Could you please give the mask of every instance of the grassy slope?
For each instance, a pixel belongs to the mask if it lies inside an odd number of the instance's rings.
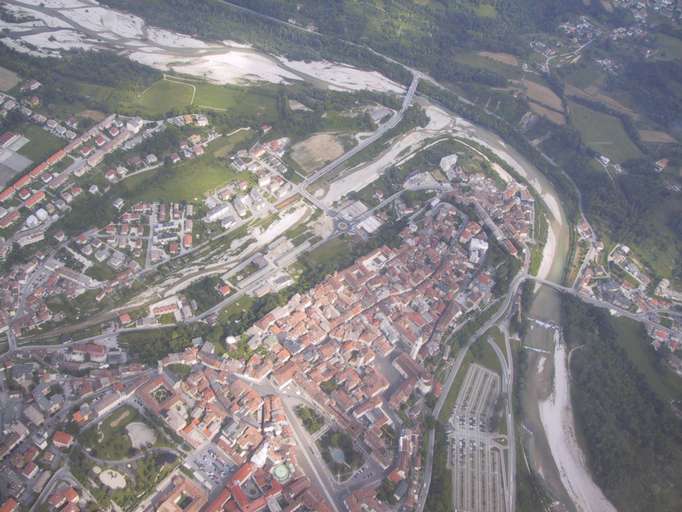
[[[265,120],[273,121],[276,117],[276,93],[271,86],[246,87],[211,84],[203,81],[179,78],[171,80],[161,79],[145,89],[131,87],[120,89],[81,82],[77,85],[81,94],[105,107],[109,111],[141,115],[148,118],[163,118],[167,113],[188,111],[188,109],[226,111],[236,116],[249,116],[258,115]],[[79,106],[65,105],[62,110],[70,112],[77,111]]]
[[[183,84],[166,80],[160,80],[136,97],[136,105],[141,111],[152,117],[160,116],[169,111],[175,109],[182,110],[190,105],[193,98],[193,86],[188,84]]]
[[[618,118],[592,110],[574,102],[569,102],[572,123],[580,133],[584,143],[599,153],[603,154],[617,163],[643,156],[639,150],[630,139],[624,129],[621,122]]]

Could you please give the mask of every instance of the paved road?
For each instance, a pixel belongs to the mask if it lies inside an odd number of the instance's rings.
[[[314,442],[310,441],[310,436],[301,424],[293,409],[292,396],[275,387],[268,381],[263,381],[259,383],[249,382],[261,395],[275,395],[281,398],[286,416],[291,427],[298,450],[303,456],[301,461],[311,471],[305,473],[318,483],[318,487],[322,490],[327,500],[336,512],[346,511],[342,498],[336,490],[336,485],[325,463],[314,449]]]
[[[57,484],[61,479],[69,474],[69,470],[67,465],[65,465],[52,474],[48,482],[38,496],[29,510],[32,512],[41,504],[52,491]]]
[[[369,137],[364,140],[337,159],[311,175],[304,180],[299,186],[301,189],[305,188],[316,181],[323,176],[335,170],[350,159],[377,141],[389,131],[398,125],[412,102],[420,79],[419,75],[415,74],[406,94],[403,100],[402,106],[400,110],[394,113],[390,120],[382,125]]]
[[[177,457],[182,457],[181,453],[175,449],[163,447],[151,447],[141,450],[138,454],[134,456],[116,460],[101,459],[90,454],[88,451],[81,447],[81,450],[85,457],[98,464],[105,465],[126,465],[144,458],[150,454],[155,453],[160,453],[171,454]]]
[[[525,250],[523,267],[513,280],[507,294],[504,298],[502,304],[494,315],[470,337],[465,346],[460,350],[454,363],[445,381],[439,398],[434,409],[433,416],[438,419],[455,378],[470,347],[487,331],[506,315],[519,287],[527,277],[527,271],[530,263],[529,250]],[[425,468],[424,478],[417,505],[417,512],[423,512],[429,489],[432,475],[433,455],[435,444],[435,431],[432,429],[429,436],[429,443]]]
[[[501,349],[495,342],[489,338],[488,342],[495,352],[501,365],[503,378],[503,392],[507,394],[506,407],[507,435],[509,456],[507,463],[507,480],[508,482],[506,500],[507,505],[506,510],[511,512],[515,511],[516,484],[516,457],[515,428],[513,414],[513,383],[514,375],[512,354],[507,331],[505,326],[501,330],[505,340],[506,358]]]

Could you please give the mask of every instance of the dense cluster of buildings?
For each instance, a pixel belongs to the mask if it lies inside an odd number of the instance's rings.
[[[3,243],[5,253],[10,250],[13,243],[24,246],[40,242],[44,239],[47,228],[70,210],[69,204],[84,191],[75,183],[76,179],[101,163],[106,155],[121,147],[124,142],[141,128],[142,122],[138,119],[123,119],[115,115],[111,115],[68,143],[64,148],[59,150],[8,186],[0,192],[0,203],[3,203],[0,229],[6,229],[22,220],[24,225]],[[68,158],[72,161],[65,165],[62,161]],[[97,193],[98,189],[92,189],[89,193]]]
[[[521,248],[534,238],[535,212],[535,200],[528,188],[505,173],[501,174],[506,179],[496,178],[488,174],[471,172],[459,165],[457,155],[451,155],[441,160],[441,168],[448,178],[452,187],[451,197],[459,204],[473,205],[477,215],[496,239],[511,255],[516,256]],[[476,222],[463,235],[466,242],[474,236],[470,229],[482,229]],[[474,250],[470,247],[471,257],[475,258]],[[480,247],[481,243],[476,243],[475,247]]]
[[[59,322],[64,320],[64,312],[53,313],[47,305],[49,297],[59,296],[69,301],[89,290],[98,289],[95,299],[99,303],[118,288],[130,286],[143,267],[186,252],[193,247],[192,205],[146,203],[134,205],[100,231],[91,230],[69,239],[61,229],[52,234],[59,248],[48,257],[45,251],[38,251],[29,262],[16,265],[0,278],[4,287],[0,295],[0,301],[5,307],[0,314],[0,333],[4,332],[10,319],[19,314],[14,324],[17,333],[33,331],[49,321]],[[44,241],[49,227],[70,211],[72,203],[82,195],[100,196],[104,191],[96,185],[82,185],[79,179],[87,172],[101,164],[105,156],[117,149],[124,149],[156,135],[166,125],[208,127],[208,119],[199,113],[170,119],[146,128],[142,119],[111,115],[82,134],[73,138],[67,145],[0,192],[0,229],[7,229],[20,220],[24,223],[5,240],[0,237],[0,258],[5,258],[16,244],[22,247]],[[185,145],[192,150],[191,158],[203,151],[203,147],[219,135],[211,133],[206,137],[196,134],[189,137]],[[130,175],[127,167],[119,165],[104,172],[106,183],[113,183]],[[161,166],[154,155],[146,155],[142,165]],[[113,200],[114,211],[123,211],[126,205],[124,199]],[[11,133],[2,136],[0,142],[11,145],[16,135]],[[173,161],[175,153],[164,156]],[[68,125],[77,123],[70,119]]]
[[[105,414],[132,394],[134,390],[147,380],[145,368],[138,364],[126,365],[124,354],[113,344],[109,345],[83,342],[50,350],[36,348],[23,351],[3,360],[5,370],[0,377],[0,391],[4,397],[1,408],[3,424],[0,434],[0,481],[2,485],[4,501],[0,505],[0,510],[27,510],[40,495],[49,509],[71,512],[86,510],[89,500],[77,481],[59,469],[64,467],[69,449],[74,445],[75,437],[64,429],[67,424],[85,425],[90,421]]]
[[[292,190],[292,185],[281,176],[288,171],[281,159],[289,143],[289,139],[281,138],[262,144],[257,144],[248,150],[241,150],[229,158],[230,163],[237,171],[250,173],[253,177],[253,183],[243,180],[235,184],[228,185],[217,190],[204,200],[208,209],[204,220],[209,223],[219,222],[224,229],[233,228],[242,219],[252,216],[262,215],[270,210],[271,203],[288,195]]]
[[[617,243],[608,254],[604,255],[603,243],[597,240],[588,224],[583,220],[578,226],[578,233],[582,240],[592,238],[589,251],[584,257],[583,263],[576,280],[576,287],[579,292],[611,304],[623,310],[643,315],[654,322],[647,322],[647,330],[652,339],[652,344],[657,349],[664,345],[674,352],[682,347],[682,323],[676,315],[669,316],[665,313],[676,305],[682,304],[682,295],[671,288],[668,280],[662,280],[656,288],[652,290],[653,278],[643,265],[634,256],[628,246]],[[661,325],[661,319],[666,319],[668,326]]]
[[[72,300],[89,290],[95,289],[101,284],[91,277],[76,271],[66,266],[60,260],[40,255],[27,263],[16,265],[6,273],[0,277],[0,333],[6,332],[11,318],[16,333],[32,331],[40,327],[45,323],[51,321],[61,321],[64,317],[63,312],[53,312],[46,304],[51,297],[63,296],[65,300]],[[30,279],[32,286],[28,293],[22,290]]]

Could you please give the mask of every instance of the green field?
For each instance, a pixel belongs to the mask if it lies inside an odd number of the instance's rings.
[[[510,79],[519,79],[522,75],[522,71],[520,67],[515,66],[503,63],[479,54],[476,52],[460,52],[453,58],[458,63],[498,73]]]
[[[237,116],[255,116],[267,120],[274,120],[277,116],[275,95],[270,93],[265,89],[245,88],[234,86],[218,85],[202,82],[196,84],[197,91],[193,107],[200,109],[209,109],[229,112]]]
[[[185,161],[173,166],[164,166],[157,170],[131,177],[123,182],[123,196],[132,202],[141,201],[181,201],[200,202],[206,192],[231,182],[242,180],[253,181],[253,175],[249,173],[238,173],[224,162],[208,154],[200,158]]]
[[[30,142],[21,148],[18,153],[30,159],[35,163],[39,163],[43,161],[52,154],[66,145],[65,141],[51,134],[39,127],[31,124],[26,126],[19,130],[26,138],[30,139]]]
[[[137,97],[136,102],[139,109],[146,114],[153,117],[161,116],[172,110],[181,111],[191,105],[194,93],[194,86],[189,84],[182,84],[177,82],[165,80],[160,80],[154,84]]]
[[[137,421],[141,421],[141,417],[137,411],[131,407],[127,406],[123,406],[116,410],[102,421],[94,426],[82,432],[79,437],[80,442],[84,448],[89,449],[91,454],[96,457],[109,460],[115,460],[129,457],[132,453],[133,448],[129,437],[126,431],[126,426],[131,423]]]
[[[209,152],[213,154],[214,157],[221,158],[225,157],[254,137],[254,131],[250,130],[243,130],[226,137],[222,137],[212,142],[208,147]]]
[[[264,121],[274,121],[277,117],[275,90],[264,87],[244,87],[212,84],[203,81],[179,78],[163,78],[144,90],[132,88],[119,90],[109,87],[83,83],[79,83],[79,91],[81,95],[98,103],[106,105],[108,110],[140,115],[150,118],[160,118],[172,112],[183,112],[191,108],[198,111],[213,110],[251,118],[255,117]],[[83,109],[85,105],[65,106],[60,111],[76,112]]]
[[[665,60],[673,60],[682,59],[682,40],[665,34],[659,33],[655,35],[656,47],[660,49],[656,56],[658,59]]]
[[[204,193],[237,178],[236,173],[223,164],[210,159],[204,159],[184,162],[173,168],[166,168],[151,176],[143,174],[126,180],[125,187],[129,192],[129,199],[134,202],[147,200],[172,201],[191,201],[196,202],[200,201]]]
[[[326,242],[307,254],[304,261],[311,266],[335,266],[342,267],[348,257],[347,255],[352,251],[352,243],[350,239],[338,237]],[[297,263],[296,267],[300,266]]]
[[[566,81],[575,86],[583,89],[592,86],[600,86],[605,80],[606,76],[603,70],[596,64],[591,62],[588,64],[583,64],[577,67],[566,76]]]
[[[482,3],[476,7],[476,13],[479,17],[490,18],[495,18],[497,15],[497,11],[494,5]]]
[[[584,143],[595,151],[608,157],[616,163],[621,163],[627,160],[641,157],[642,154],[626,133],[620,120],[613,116],[592,110],[575,102],[569,101],[570,115],[572,123],[579,132]]]

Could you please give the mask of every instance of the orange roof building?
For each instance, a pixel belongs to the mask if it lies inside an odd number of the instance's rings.
[[[0,512],[12,512],[16,511],[18,507],[18,503],[14,498],[10,497],[0,506]]]
[[[61,431],[56,431],[53,436],[53,442],[56,447],[63,448],[67,448],[71,446],[73,442],[73,436],[65,432]]]
[[[26,207],[31,208],[37,204],[45,199],[45,192],[41,190],[35,193],[29,198],[26,200],[25,205]]]
[[[0,193],[0,202],[3,202],[13,197],[16,192],[16,190],[14,186],[10,186],[6,188],[1,192]]]

